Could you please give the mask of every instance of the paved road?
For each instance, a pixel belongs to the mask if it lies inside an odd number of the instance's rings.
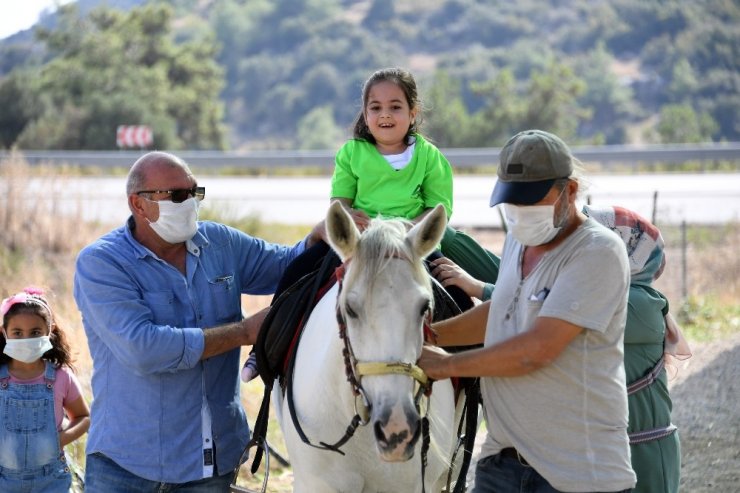
[[[588,177],[589,187],[587,193],[593,205],[621,205],[632,209],[647,217],[652,218],[654,193],[657,192],[657,220],[659,224],[677,224],[684,220],[690,223],[723,223],[740,220],[740,173],[708,174],[693,174],[592,175]],[[207,192],[203,206],[207,208],[217,207],[220,213],[235,217],[254,214],[266,221],[293,224],[313,224],[324,217],[330,191],[330,177],[229,177],[203,176],[198,184],[206,186]],[[37,201],[43,199],[53,200],[53,213],[82,214],[85,219],[93,219],[111,223],[120,223],[129,215],[124,194],[125,177],[84,177],[74,178],[35,179],[28,186],[29,190],[19,196]],[[494,176],[464,176],[455,177],[453,225],[465,227],[500,227],[500,214],[488,207],[488,199],[495,180]]]

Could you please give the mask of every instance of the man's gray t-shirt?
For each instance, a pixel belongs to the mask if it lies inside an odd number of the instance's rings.
[[[628,260],[624,244],[615,234],[592,219],[588,219],[554,250],[547,252],[526,278],[521,278],[521,255],[524,247],[509,235],[505,242],[498,280],[492,296],[485,345],[490,346],[531,329],[537,317],[557,318],[585,328],[550,365],[520,377],[486,377],[481,380],[488,430],[482,453],[483,457],[498,453],[502,448],[513,447],[556,489],[566,491],[614,491],[632,488],[637,480],[631,467],[627,431],[628,416],[625,374],[623,362],[623,338],[626,316],[629,276]]]

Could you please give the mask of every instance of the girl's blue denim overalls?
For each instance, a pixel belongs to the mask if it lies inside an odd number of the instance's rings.
[[[55,368],[50,362],[45,361],[44,384],[18,384],[9,382],[10,376],[7,364],[0,365],[0,492],[68,492],[71,485],[71,475],[63,452],[60,448],[54,409],[54,394]]]

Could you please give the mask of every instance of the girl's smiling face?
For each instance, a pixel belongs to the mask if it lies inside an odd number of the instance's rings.
[[[370,88],[365,108],[365,119],[369,130],[375,139],[378,150],[383,154],[397,154],[403,152],[407,146],[405,137],[416,116],[417,108],[411,108],[402,89],[397,85],[388,81],[382,81],[375,84]]]
[[[29,313],[19,313],[11,317],[6,328],[4,328],[7,339],[23,339],[40,337],[49,335],[49,327],[46,321],[43,317]]]

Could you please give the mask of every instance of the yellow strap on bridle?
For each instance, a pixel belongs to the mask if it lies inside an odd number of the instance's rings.
[[[393,374],[397,374],[410,376],[422,385],[427,385],[428,378],[422,369],[415,364],[399,362],[388,363],[380,362],[365,362],[363,363],[356,363],[355,368],[357,376],[367,376]]]

